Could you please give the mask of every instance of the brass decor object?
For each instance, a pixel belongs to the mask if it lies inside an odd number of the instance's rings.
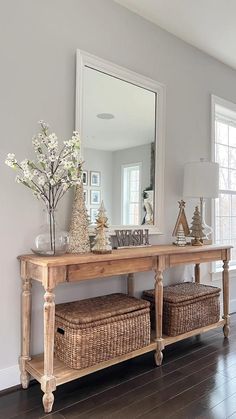
[[[116,237],[117,243],[117,248],[133,247],[131,246],[138,247],[148,246],[150,245],[149,240],[149,230],[147,229],[138,229],[132,230],[130,229],[126,230],[123,229],[119,230],[115,230]]]
[[[190,232],[185,212],[185,201],[181,200],[182,201],[178,201],[179,205],[179,212],[177,220],[173,231],[172,236],[176,236],[176,240],[173,244],[180,247],[184,247],[187,244],[186,237],[189,236]]]
[[[56,305],[55,322],[55,356],[70,368],[81,369],[90,367],[94,365],[128,353],[150,344],[150,303],[124,294],[113,294],[109,295],[68,303]]]
[[[204,232],[203,231],[204,229],[202,225],[202,220],[200,212],[198,206],[196,206],[195,209],[194,214],[192,218],[192,222],[190,236],[194,238],[191,243],[194,246],[202,246],[203,244],[203,239],[205,236]]]

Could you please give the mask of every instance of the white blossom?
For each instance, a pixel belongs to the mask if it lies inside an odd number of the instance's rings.
[[[25,171],[28,171],[29,162],[28,159],[24,159],[20,164],[21,168]]]
[[[28,180],[32,180],[33,178],[33,173],[29,170],[24,170],[24,178]]]
[[[17,162],[17,160],[15,158],[15,154],[11,153],[10,152],[7,156],[6,160],[5,161],[5,165],[6,163],[9,167],[14,168]]]
[[[34,146],[37,150],[40,146],[40,140],[36,137],[38,136],[34,136],[32,140],[33,147]]]
[[[13,153],[9,153],[8,152],[7,159],[11,160],[15,160],[15,154]]]
[[[49,155],[48,158],[50,162],[55,162],[56,160],[56,155],[53,153]]]
[[[39,192],[35,191],[33,191],[33,195],[38,199],[42,198],[41,197],[41,194]]]
[[[38,180],[38,184],[42,186],[44,186],[45,182],[45,178],[42,174],[41,176],[39,176]]]
[[[44,164],[48,163],[47,162],[46,156],[44,154],[40,154],[38,157],[38,162]]]
[[[53,150],[57,148],[58,147],[58,143],[56,134],[54,132],[52,135],[51,133],[48,137],[48,142],[47,146],[49,150]]]
[[[39,120],[38,122],[41,126],[43,130],[47,130],[49,128],[49,124],[43,120]]]
[[[64,168],[66,169],[70,169],[74,167],[74,165],[72,161],[67,160],[66,159],[63,163]]]
[[[54,186],[56,183],[54,179],[52,177],[49,182],[51,186]]]

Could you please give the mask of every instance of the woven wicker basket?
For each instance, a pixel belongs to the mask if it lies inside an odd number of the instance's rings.
[[[141,300],[122,294],[112,294],[105,296],[78,301],[70,303],[60,304],[56,306],[55,326],[55,355],[69,367],[77,369],[82,369],[144,347],[150,343],[150,302]]]
[[[163,307],[163,333],[170,336],[175,336],[202,327],[215,323],[219,320],[220,312],[220,308],[219,297],[221,289],[220,288],[194,283],[187,282],[165,287],[163,292],[164,296]],[[143,292],[142,298],[148,300],[151,304],[151,324],[153,329],[155,329],[155,303],[154,290],[148,290]]]

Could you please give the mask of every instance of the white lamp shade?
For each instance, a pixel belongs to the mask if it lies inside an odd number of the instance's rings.
[[[217,198],[219,191],[219,167],[218,163],[210,162],[201,161],[197,162],[186,163],[184,167],[184,180],[183,195],[184,197],[209,198]]]

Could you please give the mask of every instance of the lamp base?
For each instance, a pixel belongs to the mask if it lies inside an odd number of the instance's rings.
[[[204,242],[207,241],[211,240],[210,237],[212,236],[213,230],[211,226],[207,225],[206,221],[205,220],[205,203],[204,198],[200,198],[200,211],[202,223],[203,231],[205,236],[203,240],[205,245],[206,244],[209,244],[207,243]],[[210,244],[212,243],[208,243]]]
[[[191,245],[194,246],[202,246],[203,244],[202,240],[198,238],[194,238],[191,242]]]
[[[212,239],[208,239],[205,238],[201,239],[201,240],[204,246],[205,245],[212,245],[213,243]]]

